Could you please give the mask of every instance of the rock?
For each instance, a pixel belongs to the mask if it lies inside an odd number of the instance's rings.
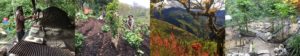
[[[272,28],[271,29],[272,24],[267,22],[251,22],[253,23],[249,23],[248,26],[250,29],[254,29],[261,32],[269,32]]]
[[[289,26],[285,26],[281,29],[278,29],[278,32],[275,32],[273,35],[273,37],[269,38],[269,42],[276,43],[281,43],[288,39],[290,37],[288,36],[292,36],[291,35],[289,32],[290,27]]]
[[[260,50],[255,53],[259,54],[267,54],[271,53],[267,50]]]
[[[7,56],[18,56],[15,54],[10,54]]]
[[[272,56],[269,54],[259,54],[261,55],[256,55],[259,56]]]
[[[2,56],[6,55],[7,51],[8,50],[4,47],[0,47],[0,56]]]
[[[286,47],[285,49],[283,44],[280,44],[279,47],[274,49],[274,52],[276,56],[287,56],[288,54],[287,49],[286,51]]]
[[[27,41],[37,43],[42,44],[44,40],[43,37],[45,36],[44,33],[45,32],[40,31],[40,28],[38,27],[31,27],[29,31],[28,37],[27,35],[24,39],[24,41]]]
[[[298,24],[291,24],[290,27],[289,32],[287,33],[292,34],[296,34],[297,33],[299,28]]]
[[[260,32],[257,32],[256,35],[261,38],[265,41],[267,41],[272,39],[272,33],[268,32],[264,33]]]
[[[241,31],[241,35],[243,36],[256,37],[256,36],[261,37],[265,39],[267,39],[267,38],[272,36],[272,34],[270,32],[271,28],[272,30],[271,25],[272,27],[271,23],[265,22],[251,22],[253,23],[249,23],[248,26],[248,31],[246,30],[239,30]]]
[[[111,40],[115,47],[118,48],[119,39],[120,39],[118,35],[117,37],[113,37]]]
[[[0,28],[0,39],[2,37],[6,37],[7,35],[7,34],[4,29]]]

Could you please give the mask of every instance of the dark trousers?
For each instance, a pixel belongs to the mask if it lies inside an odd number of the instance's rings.
[[[19,31],[17,33],[18,41],[21,41],[24,36],[25,33],[24,30]]]

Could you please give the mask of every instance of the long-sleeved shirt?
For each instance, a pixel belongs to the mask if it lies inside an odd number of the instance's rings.
[[[24,22],[25,24],[25,17],[22,15],[19,14],[17,15],[15,21],[16,19],[16,28],[17,32],[18,32],[22,31],[25,27]]]

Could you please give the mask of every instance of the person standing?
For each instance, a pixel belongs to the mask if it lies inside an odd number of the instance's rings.
[[[25,32],[24,33],[25,24],[24,26],[25,20],[25,19],[23,11],[22,6],[18,6],[16,10],[16,15],[15,13],[16,17],[15,19],[16,23],[16,29],[17,33],[18,41],[21,41],[23,36],[24,36]]]
[[[20,41],[13,46],[9,51],[8,53],[12,55],[21,56],[74,56],[76,55],[71,53],[74,52],[75,52],[75,45],[73,41],[75,37],[74,33],[75,29],[75,25],[71,22],[73,22],[66,12],[56,7],[50,7],[43,10],[41,12],[38,12],[38,9],[33,16],[32,15],[33,20],[37,19],[37,24],[35,21],[34,23],[31,27],[29,31],[28,30],[28,35],[23,37],[22,41]],[[57,46],[57,44],[61,44],[65,46],[66,47]],[[26,50],[25,52],[23,51]]]
[[[129,15],[128,18],[127,25],[130,30],[132,30],[134,27],[134,20],[132,15]]]

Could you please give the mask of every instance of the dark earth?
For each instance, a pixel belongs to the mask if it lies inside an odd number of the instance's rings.
[[[130,46],[128,42],[125,42],[127,41],[121,38],[123,37],[118,37],[121,39],[117,41],[118,43],[116,47],[113,42],[113,40],[112,42],[113,37],[111,32],[102,32],[102,30],[101,29],[105,22],[104,20],[98,20],[90,18],[91,19],[89,19],[85,21],[78,21],[76,24],[76,30],[77,30],[85,36],[82,49],[80,50],[83,50],[78,52],[81,52],[76,55],[77,56],[133,56],[138,55],[137,49],[133,47]],[[143,56],[150,56],[149,41],[149,36],[144,36],[143,38],[144,40],[140,48],[144,53]]]

